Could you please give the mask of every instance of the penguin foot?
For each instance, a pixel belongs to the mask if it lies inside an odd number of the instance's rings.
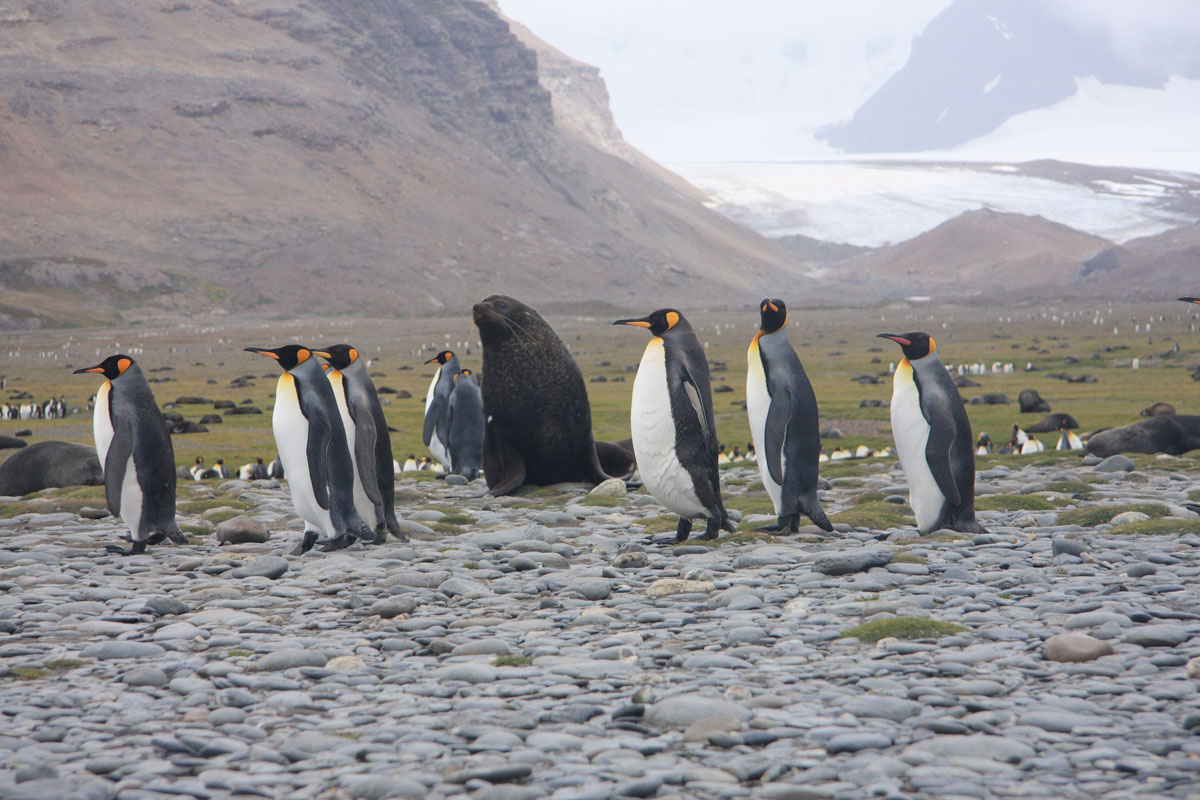
[[[323,542],[317,542],[319,549],[325,552],[330,552],[344,549],[354,542],[354,538],[346,534],[341,535],[327,540]]]
[[[686,517],[680,517],[677,527],[676,538],[676,543],[687,542],[693,525],[692,520]]]
[[[136,541],[132,542],[132,546],[128,549],[123,548],[118,545],[114,545],[110,544],[105,546],[105,552],[127,556],[145,554],[148,542],[144,540],[142,541]]]
[[[640,481],[625,480],[625,486],[627,491],[635,491],[643,487],[644,483]]]
[[[319,537],[319,532],[311,530],[306,530],[303,535],[302,539],[295,549],[289,555],[300,555],[309,551],[317,541]]]
[[[178,527],[173,526],[165,531],[165,536],[171,541],[176,544],[188,544],[188,540],[186,536]]]
[[[709,518],[706,523],[706,528],[705,532],[700,538],[703,540],[714,540],[718,538],[721,525],[720,521],[715,518]]]

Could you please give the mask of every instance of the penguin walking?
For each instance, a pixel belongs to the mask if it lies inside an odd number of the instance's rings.
[[[635,458],[644,484],[659,503],[680,516],[676,541],[687,541],[694,517],[706,518],[705,539],[716,539],[719,529],[735,532],[722,501],[717,462],[719,444],[714,421],[708,364],[703,349],[686,319],[675,309],[660,309],[643,318],[619,320],[613,323],[647,328],[653,336],[645,351],[634,381],[631,411],[631,430]]]
[[[817,498],[818,466],[821,447],[816,400],[811,384],[788,338],[786,327],[788,316],[785,302],[777,299],[764,299],[760,305],[760,328],[753,338],[747,353],[748,364],[746,404],[756,458],[763,483],[773,503],[778,519],[776,524],[763,530],[796,532],[799,528],[799,516],[802,512],[827,533],[834,530]]]
[[[375,534],[354,508],[354,468],[333,390],[310,349],[299,345],[287,345],[276,349],[249,347],[244,350],[275,359],[283,370],[276,388],[273,428],[280,459],[288,477],[294,508],[307,524],[299,552],[310,550],[321,533],[327,537],[322,549],[333,550],[344,548],[356,539],[373,542]]]
[[[890,409],[896,450],[910,487],[910,503],[914,511],[919,531],[924,534],[944,528],[962,532],[986,532],[976,520],[974,506],[975,452],[970,423],[957,388],[938,356],[934,340],[925,332],[877,335],[900,344],[904,357],[894,373],[894,389]]]
[[[485,417],[481,390],[470,369],[464,369],[453,377],[454,386],[448,404],[446,446],[450,456],[450,471],[462,476],[469,481],[475,479],[480,472],[482,464]]]
[[[423,441],[437,460],[444,465],[449,465],[451,461],[446,445],[448,435],[447,420],[449,400],[454,387],[454,376],[460,372],[460,365],[457,357],[453,351],[446,350],[439,353],[424,363],[439,363],[427,391],[423,432]]]
[[[395,516],[394,501],[395,484],[392,449],[387,423],[373,383],[357,349],[347,344],[338,344],[316,352],[330,362],[327,376],[334,391],[345,430],[355,469],[355,504],[360,516],[374,523],[378,543],[383,543],[388,532],[405,542],[408,538],[401,529]]]
[[[97,455],[103,471],[108,510],[129,526],[132,544],[129,550],[109,544],[105,550],[126,555],[144,554],[148,545],[161,543],[166,537],[180,545],[188,541],[175,522],[176,470],[172,443],[152,391],[139,366],[127,355],[117,354],[92,367],[75,370],[75,374],[100,373],[107,379],[96,394],[93,429]]]

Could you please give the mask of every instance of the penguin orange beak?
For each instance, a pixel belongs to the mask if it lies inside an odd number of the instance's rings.
[[[439,362],[440,364],[440,353],[439,356],[436,356],[422,363],[426,364],[431,364],[435,362]]]
[[[243,351],[251,352],[279,360],[280,356],[272,350],[264,348],[246,347]]]
[[[877,334],[877,338],[885,338],[893,341],[903,346],[909,346],[912,344],[911,340],[897,334],[881,333]]]
[[[333,358],[329,352],[320,350],[311,350],[310,352],[314,355],[319,356],[323,358],[328,359]]]
[[[1191,303],[1200,304],[1200,297],[1184,296],[1186,297],[1179,297],[1178,300]]]
[[[612,325],[624,325],[635,326],[649,329],[652,327],[652,323],[646,318],[639,318],[635,319],[624,319],[615,321]]]
[[[102,364],[91,367],[78,369],[73,371],[73,374],[92,373],[104,373],[104,368]]]

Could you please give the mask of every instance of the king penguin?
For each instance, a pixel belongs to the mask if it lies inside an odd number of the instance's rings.
[[[423,433],[423,441],[436,459],[444,465],[449,466],[451,461],[446,445],[448,435],[447,426],[447,419],[449,399],[454,387],[454,377],[460,370],[458,358],[452,351],[446,349],[424,363],[439,363],[427,391]]]
[[[644,484],[659,503],[680,516],[676,540],[687,541],[695,516],[707,519],[704,539],[716,539],[719,529],[735,531],[722,502],[717,462],[719,446],[714,420],[708,364],[703,349],[686,319],[675,309],[660,309],[643,318],[618,320],[612,324],[647,328],[653,336],[645,351],[634,381],[631,411],[632,442],[639,471]]]
[[[817,405],[811,384],[788,338],[786,329],[788,315],[785,303],[778,299],[764,299],[760,305],[760,327],[748,348],[747,412],[762,481],[773,503],[778,519],[776,525],[763,528],[772,531],[799,531],[799,513],[805,514],[821,529],[831,533],[833,528],[821,506],[817,494],[820,442]]]
[[[395,477],[392,469],[393,457],[387,423],[373,383],[367,372],[357,349],[347,344],[338,344],[314,352],[329,361],[328,377],[338,404],[355,470],[355,507],[364,520],[373,521],[378,543],[382,543],[389,531],[400,540],[407,540],[396,519],[394,507]]]
[[[332,388],[310,349],[299,345],[287,345],[276,349],[249,347],[244,350],[275,359],[284,371],[277,384],[273,420],[273,429],[280,460],[288,477],[294,507],[306,524],[300,552],[311,549],[320,533],[327,537],[323,549],[340,550],[357,538],[372,543],[376,536],[354,508],[354,471],[344,429]]]
[[[75,370],[75,374],[100,373],[107,379],[96,394],[93,425],[96,452],[104,474],[108,510],[129,526],[133,546],[128,550],[108,544],[107,551],[130,555],[144,553],[148,545],[161,543],[166,537],[180,545],[188,541],[175,522],[176,474],[172,442],[151,389],[139,366],[127,355],[117,354],[92,367]]]
[[[899,459],[910,487],[910,503],[914,511],[919,531],[924,534],[941,528],[970,533],[986,532],[975,519],[974,500],[975,461],[974,442],[969,420],[957,388],[937,354],[935,341],[927,333],[914,332],[902,334],[877,334],[899,344],[904,355],[894,374],[894,389],[890,409],[893,434]]]
[[[462,476],[469,481],[477,478],[482,465],[485,418],[481,391],[470,369],[464,369],[453,377],[454,386],[448,404],[446,446],[450,456],[451,472]]]

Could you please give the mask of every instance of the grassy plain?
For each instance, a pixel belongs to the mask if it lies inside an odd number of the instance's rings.
[[[1070,302],[997,308],[985,305],[880,307],[868,309],[793,309],[788,330],[816,391],[823,428],[840,428],[843,438],[824,440],[828,451],[839,445],[881,447],[891,443],[888,410],[859,406],[864,399],[890,400],[889,362],[899,361],[899,348],[875,333],[926,330],[935,337],[942,360],[950,364],[981,362],[989,365],[989,374],[973,378],[982,385],[960,390],[967,399],[987,393],[1003,393],[1009,405],[967,405],[975,432],[988,431],[997,443],[1006,439],[1013,423],[1033,424],[1042,414],[1020,414],[1016,396],[1026,388],[1037,390],[1058,411],[1074,415],[1084,431],[1136,421],[1140,409],[1162,400],[1183,413],[1200,413],[1200,386],[1189,375],[1200,358],[1200,335],[1192,329],[1195,308],[1166,298],[1160,303],[1131,305]],[[60,395],[83,412],[60,420],[0,421],[0,434],[31,427],[34,441],[55,438],[91,444],[91,416],[86,403],[99,385],[95,375],[71,375],[72,369],[95,364],[114,352],[130,352],[148,374],[160,406],[187,395],[254,405],[264,414],[235,416],[214,410],[211,403],[177,407],[189,421],[210,413],[222,414],[224,423],[209,425],[209,432],[174,436],[176,462],[189,465],[200,454],[211,464],[220,456],[233,469],[256,456],[274,458],[271,411],[278,369],[273,361],[242,351],[244,346],[273,346],[298,341],[317,346],[349,341],[367,356],[376,385],[410,394],[381,394],[397,458],[424,453],[421,437],[424,397],[433,371],[422,362],[446,346],[459,352],[463,365],[478,370],[482,360],[468,309],[455,316],[415,319],[308,318],[299,320],[183,319],[170,324],[144,323],[119,328],[46,330],[0,333],[0,371],[9,381],[0,401],[25,390],[38,400]],[[628,413],[634,373],[649,335],[644,330],[610,325],[613,319],[653,311],[650,305],[611,312],[547,316],[581,366],[592,405],[595,435],[601,440],[629,437]],[[684,309],[713,362],[713,385],[732,389],[714,394],[718,433],[725,444],[745,447],[750,437],[744,409],[747,344],[758,326],[756,306],[740,310]],[[857,465],[825,464],[826,477],[851,477],[863,473]],[[1094,383],[1071,383],[1051,377],[1052,373],[1095,376]],[[992,362],[1013,362],[1015,373],[992,375]],[[1048,452],[1030,457],[1049,462],[1075,457]],[[232,379],[252,375],[248,386],[233,388]],[[981,467],[1014,457],[993,456],[981,459]],[[856,382],[864,374],[879,379],[878,384]],[[1051,450],[1058,438],[1050,433],[1044,437]],[[1129,367],[1136,356],[1140,370]]]

